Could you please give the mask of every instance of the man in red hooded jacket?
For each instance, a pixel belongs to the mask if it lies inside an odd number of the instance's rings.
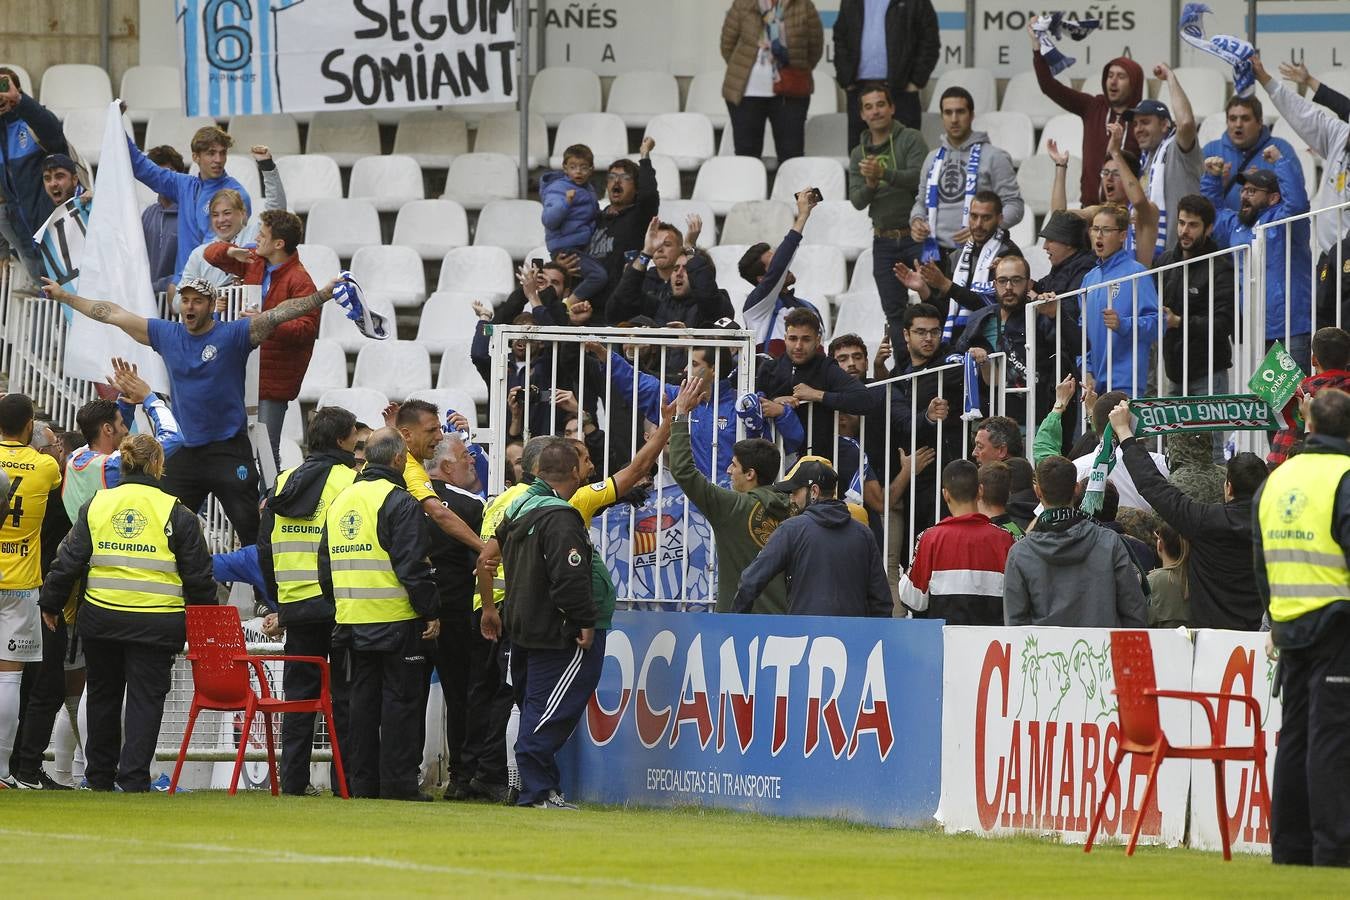
[[[241,248],[221,240],[206,246],[205,257],[209,264],[242,278],[245,284],[262,286],[264,312],[288,299],[312,295],[316,289],[296,250],[303,237],[303,226],[298,216],[284,210],[267,210],[261,213],[256,249]],[[262,345],[259,374],[259,418],[267,427],[272,450],[279,469],[279,445],[282,426],[289,401],[296,398],[311,358],[320,323],[319,310],[282,324]]]
[[[1055,78],[1041,54],[1037,36],[1028,29],[1031,38],[1033,66],[1042,92],[1067,112],[1081,116],[1084,128],[1082,149],[1081,202],[1084,207],[1099,203],[1100,171],[1105,160],[1108,137],[1106,127],[1109,123],[1122,122],[1122,114],[1138,105],[1144,94],[1144,73],[1140,65],[1126,56],[1110,60],[1103,68],[1101,77],[1102,93],[1093,95],[1076,90]],[[1125,149],[1137,155],[1139,148],[1130,128],[1125,129]]]

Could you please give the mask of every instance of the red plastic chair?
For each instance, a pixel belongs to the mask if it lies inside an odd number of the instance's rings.
[[[260,712],[265,722],[271,791],[274,796],[279,793],[272,721],[272,713],[309,712],[326,716],[340,795],[347,800],[348,792],[333,715],[328,661],[320,657],[281,655],[252,656],[247,652],[238,611],[234,606],[191,605],[185,609],[189,650],[187,658],[192,664],[194,695],[183,740],[168,792],[174,794],[197,718],[201,710],[244,711],[243,730],[229,788],[230,795],[235,795],[254,716]],[[288,661],[317,665],[321,676],[320,697],[308,700],[285,700],[272,696],[263,664],[267,661]],[[250,682],[249,666],[255,670],[262,694],[255,692]]]
[[[1261,792],[1261,809],[1268,821],[1270,815],[1265,752],[1258,725],[1251,746],[1226,746],[1218,744],[1187,746],[1175,746],[1169,743],[1161,728],[1157,702],[1159,698],[1187,700],[1201,704],[1208,719],[1212,741],[1218,738],[1216,708],[1210,701],[1242,703],[1256,723],[1261,721],[1260,707],[1252,696],[1229,693],[1157,690],[1151,644],[1146,631],[1114,631],[1111,635],[1111,651],[1122,738],[1110,766],[1105,787],[1088,835],[1084,852],[1090,852],[1121,763],[1127,753],[1150,755],[1152,761],[1140,809],[1127,848],[1127,855],[1133,855],[1143,820],[1143,814],[1153,796],[1160,764],[1165,758],[1208,759],[1213,761],[1215,772],[1215,793],[1224,858],[1231,861],[1231,840],[1229,835],[1223,766],[1225,761],[1254,761]]]

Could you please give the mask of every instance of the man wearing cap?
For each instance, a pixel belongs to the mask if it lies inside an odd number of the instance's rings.
[[[1159,63],[1153,69],[1154,77],[1169,83],[1172,108],[1156,100],[1142,100],[1130,113],[1133,133],[1141,150],[1141,183],[1150,201],[1159,211],[1158,234],[1155,246],[1155,257],[1176,244],[1176,224],[1172,214],[1180,197],[1197,192],[1202,168],[1202,158],[1197,136],[1198,130],[1189,100],[1178,80],[1168,66]]]
[[[1086,223],[1084,219],[1068,211],[1061,210],[1051,213],[1038,234],[1051,263],[1051,271],[1036,281],[1036,291],[1061,294],[1077,290],[1081,285],[1083,278],[1093,267],[1096,261],[1087,248]]]
[[[760,592],[782,572],[788,586],[787,613],[794,615],[892,617],[894,605],[879,546],[870,529],[853,517],[847,505],[836,497],[838,476],[828,462],[814,456],[799,461],[785,480],[773,484],[775,490],[790,494],[791,516],[772,533],[759,555],[744,569],[733,605],[733,612],[750,613]]]
[[[189,509],[197,510],[209,494],[215,495],[244,545],[255,543],[258,529],[258,477],[248,436],[244,394],[247,356],[282,325],[320,308],[332,295],[335,281],[309,296],[293,298],[256,315],[229,322],[216,322],[212,313],[216,297],[215,287],[203,280],[184,280],[179,291],[181,323],[142,317],[110,301],[85,299],[71,294],[51,279],[43,279],[45,294],[96,321],[116,326],[137,342],[151,347],[162,356],[169,377],[172,408],[180,426],[184,446],[167,463],[163,481],[164,490],[180,498]]]
[[[1311,371],[1311,270],[1310,221],[1305,218],[1265,232],[1265,319],[1267,348],[1278,339],[1306,373]],[[1263,159],[1271,165],[1271,169],[1251,168],[1237,175],[1241,200],[1240,210],[1220,209],[1216,215],[1213,237],[1218,246],[1227,248],[1252,243],[1257,226],[1309,212],[1310,207],[1301,166],[1296,157],[1283,155],[1273,144],[1263,151]],[[1205,160],[1205,172],[1200,191],[1217,207],[1222,201],[1226,165],[1219,156]]]
[[[85,194],[85,188],[80,182],[77,166],[69,156],[63,153],[54,153],[44,158],[42,177],[43,189],[56,208],[71,198]]]

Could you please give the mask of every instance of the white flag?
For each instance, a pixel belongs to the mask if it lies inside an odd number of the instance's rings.
[[[114,100],[109,106],[87,235],[80,265],[80,297],[111,301],[138,315],[151,319],[160,317],[151,281],[148,259],[124,127],[118,101]],[[137,365],[140,374],[155,391],[167,392],[170,384],[160,356],[151,348],[137,343],[119,329],[76,314],[73,319],[66,344],[64,366],[66,375],[102,383],[111,369],[110,359],[116,355]]]

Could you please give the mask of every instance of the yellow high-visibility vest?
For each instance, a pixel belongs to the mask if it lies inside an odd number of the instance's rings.
[[[1350,575],[1343,551],[1332,530],[1337,485],[1350,468],[1350,455],[1305,452],[1280,465],[1266,481],[1258,511],[1270,595],[1270,614],[1273,621],[1287,622],[1338,601],[1350,600]]]
[[[146,613],[175,613],[184,610],[183,585],[167,533],[175,498],[156,487],[133,483],[124,483],[114,488],[99,491],[89,503],[87,518],[92,539],[92,552],[85,596],[94,605],[112,610]]]
[[[295,518],[275,515],[270,536],[278,603],[283,605],[320,597],[321,591],[318,581],[317,556],[327,511],[342,492],[353,484],[356,472],[348,466],[334,465],[330,469],[319,501],[312,515],[307,518]],[[284,471],[276,480],[276,493],[280,492],[295,470]]]
[[[417,618],[406,591],[395,573],[388,553],[380,544],[377,533],[378,512],[389,493],[400,488],[387,480],[357,481],[341,492],[327,511],[325,523],[334,592],[337,624],[347,625],[395,622]]]

